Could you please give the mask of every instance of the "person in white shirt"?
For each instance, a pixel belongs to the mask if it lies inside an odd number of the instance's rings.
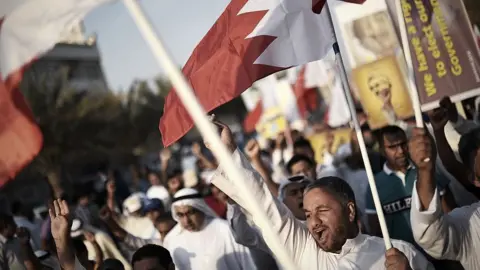
[[[146,194],[146,196],[150,199],[155,199],[153,198],[159,199],[161,200],[166,210],[170,208],[171,201],[171,197],[170,194],[165,186],[162,185],[160,176],[157,173],[153,172],[149,172],[147,177],[151,185]]]
[[[431,142],[424,129],[415,129],[409,146],[411,153],[412,160],[418,168],[417,179],[412,195],[411,218],[412,229],[415,240],[429,255],[436,259],[459,261],[466,270],[473,270],[480,269],[480,259],[478,255],[480,251],[480,202],[456,209],[447,214],[442,211],[440,196],[435,177],[435,156]],[[465,151],[461,150],[463,161],[468,168],[472,184],[480,187],[480,175],[478,174],[480,167],[480,130],[474,130],[462,137],[459,149],[465,148]],[[424,162],[428,158],[430,162]]]
[[[299,269],[320,269],[324,270],[333,269],[393,269],[432,269],[431,264],[412,245],[402,241],[391,240],[394,248],[386,252],[383,239],[369,236],[359,233],[356,217],[355,197],[349,185],[344,181],[338,178],[325,178],[317,180],[306,188],[303,202],[307,220],[306,226],[295,218],[284,204],[280,202],[271,194],[259,175],[235,145],[230,129],[222,123],[215,122],[221,129],[221,137],[223,142],[233,154],[233,158],[245,175],[245,183],[254,196],[261,202],[261,206],[273,224],[272,228],[267,229],[277,231],[281,241],[290,253]],[[250,214],[252,210],[234,183],[230,181],[220,165],[217,174],[211,182],[218,187]]]
[[[178,223],[166,236],[164,242],[164,247],[170,251],[175,264],[178,269],[203,270],[208,269],[227,270],[256,269],[249,250],[245,247],[236,243],[230,230],[227,221],[220,219],[215,213],[205,202],[200,193],[194,189],[189,188],[185,188],[178,191],[174,196],[172,206],[172,211],[173,217]]]

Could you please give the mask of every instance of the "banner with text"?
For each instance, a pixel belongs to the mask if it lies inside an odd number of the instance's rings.
[[[463,2],[458,0],[401,0],[412,59],[415,72],[415,77],[423,112],[438,107],[439,100],[445,96],[449,96],[454,103],[480,94],[480,57],[469,20]]]

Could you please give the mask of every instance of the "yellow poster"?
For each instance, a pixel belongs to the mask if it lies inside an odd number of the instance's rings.
[[[260,134],[263,138],[268,139],[275,139],[279,133],[285,131],[287,124],[287,119],[283,116],[282,111],[279,107],[272,107],[263,113],[262,117],[258,124],[256,128],[258,134]]]
[[[414,114],[408,89],[399,65],[395,56],[388,56],[368,64],[360,66],[354,69],[352,73],[353,80],[358,92],[362,106],[368,117],[368,123],[372,129],[378,129],[390,124],[394,124],[398,120],[403,120],[412,117]]]
[[[314,150],[316,162],[319,164],[323,164],[323,154],[325,151],[329,151],[328,146],[331,141],[331,153],[336,153],[339,147],[344,144],[349,143],[351,139],[351,129],[345,128],[340,129],[332,130],[312,135],[309,139]]]

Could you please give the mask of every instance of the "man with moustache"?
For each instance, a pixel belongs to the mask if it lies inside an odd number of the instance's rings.
[[[417,170],[410,160],[407,136],[404,130],[396,126],[387,126],[379,130],[379,138],[380,150],[386,160],[382,171],[375,175],[375,181],[385,217],[389,233],[392,238],[406,241],[415,245],[415,243],[411,229],[410,216],[411,198],[414,182],[417,176]],[[368,218],[369,228],[372,235],[381,236],[380,228],[371,192],[367,192],[366,205],[366,213]],[[445,210],[450,209],[451,202],[448,196],[451,195],[448,188],[449,180],[441,175],[437,174],[438,184],[443,196],[443,203]]]
[[[280,202],[268,189],[258,173],[254,170],[243,154],[238,150],[229,128],[220,122],[214,123],[221,128],[221,138],[223,142],[232,153],[233,157],[240,169],[244,172],[245,182],[248,188],[258,199],[261,207],[272,222],[273,227],[267,229],[276,231],[281,241],[289,251],[299,269],[307,269],[311,270],[320,269],[324,270],[335,269],[381,269],[385,267],[389,270],[398,269],[431,269],[430,263],[411,245],[402,241],[392,240],[393,248],[386,252],[383,239],[369,236],[360,233],[357,223],[355,197],[349,185],[340,178],[330,177],[316,180],[306,188],[304,193],[303,206],[306,216],[306,225],[294,217],[285,205]],[[244,196],[227,176],[220,165],[218,170],[212,182],[243,208],[250,215],[252,211]]]

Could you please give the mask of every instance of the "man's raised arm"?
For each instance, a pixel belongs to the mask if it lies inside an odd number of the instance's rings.
[[[305,249],[316,250],[315,241],[306,241],[310,236],[306,227],[292,215],[288,208],[276,199],[272,194],[269,189],[260,176],[253,168],[245,156],[236,148],[231,131],[226,125],[217,122],[216,124],[222,129],[221,134],[222,141],[232,152],[232,158],[244,174],[244,182],[247,186],[249,191],[255,196],[260,203],[260,207],[265,211],[269,219],[272,223],[273,227],[268,229],[273,229],[279,234],[281,242],[286,246],[293,256],[299,266]],[[221,163],[215,175],[212,179],[212,183],[225,193],[248,213],[251,215],[252,211],[250,204],[243,195],[225,173]],[[260,228],[262,231],[268,228]],[[255,216],[252,221],[255,223]],[[311,244],[312,247],[306,246]]]

